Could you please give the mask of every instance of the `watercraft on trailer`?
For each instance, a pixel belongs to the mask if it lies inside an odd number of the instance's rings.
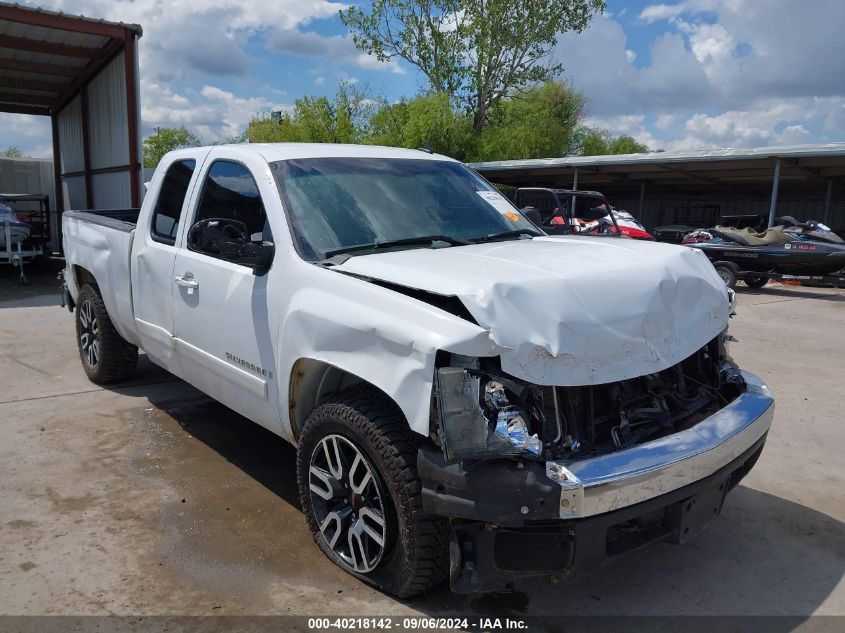
[[[739,229],[721,226],[691,232],[684,237],[684,245],[702,250],[728,285],[732,287],[739,278],[752,287],[762,287],[771,279],[782,279],[821,280],[826,276],[833,276],[828,282],[838,286],[841,275],[834,275],[845,268],[845,242],[823,224],[813,221],[801,223],[786,215],[780,224],[759,233],[749,228]]]
[[[0,248],[9,249],[28,239],[31,233],[31,228],[29,224],[20,221],[12,208],[0,196]]]
[[[23,269],[23,263],[32,260],[43,252],[41,245],[33,245],[29,243],[32,231],[31,225],[21,221],[16,213],[6,202],[4,198],[0,195],[0,263],[9,263],[19,268],[21,282],[26,283],[26,276]]]

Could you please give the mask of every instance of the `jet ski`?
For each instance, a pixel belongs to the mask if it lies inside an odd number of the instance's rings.
[[[611,213],[619,232],[634,239],[651,240],[655,239],[636,218],[630,213],[626,211],[613,208]],[[609,227],[612,233],[615,228]],[[610,225],[608,216],[606,217]]]
[[[810,220],[806,222],[800,222],[791,216],[784,216],[778,219],[779,224],[783,226],[786,233],[797,235],[804,239],[828,242],[838,244],[845,244],[845,240],[835,233],[827,226],[815,220]]]
[[[11,207],[7,204],[3,198],[0,198],[0,249],[10,250],[30,238],[31,230],[31,225],[20,221]]]
[[[845,242],[825,225],[815,221],[802,223],[786,215],[778,225],[759,233],[749,228],[740,229],[723,226],[693,231],[684,237],[683,244],[702,250],[713,263],[727,263],[732,265],[737,272],[766,273],[781,275],[795,275],[816,276],[830,274],[845,268]]]

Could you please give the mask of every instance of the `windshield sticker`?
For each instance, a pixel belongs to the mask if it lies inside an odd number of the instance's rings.
[[[476,193],[503,215],[513,222],[518,222],[520,218],[519,214],[515,212],[514,208],[508,200],[501,194],[495,191],[477,191]]]

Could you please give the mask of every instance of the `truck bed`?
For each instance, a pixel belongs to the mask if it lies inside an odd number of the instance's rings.
[[[137,344],[138,340],[135,328],[131,294],[130,258],[139,209],[112,209],[108,210],[69,211],[62,214],[62,231],[64,251],[67,261],[73,263],[67,283],[71,298],[76,301],[79,288],[91,278],[95,279],[114,326],[124,339]]]
[[[63,213],[63,217],[74,217],[81,220],[125,231],[133,229],[137,223],[140,211],[140,208],[127,208],[127,209],[85,210],[74,210]]]

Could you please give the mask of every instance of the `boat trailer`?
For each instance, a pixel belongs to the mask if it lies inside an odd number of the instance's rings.
[[[809,282],[813,285],[832,286],[836,288],[845,288],[845,270],[830,274],[822,275],[811,275],[787,274],[741,270],[739,266],[733,262],[727,261],[713,261],[712,263],[717,272],[729,288],[734,289],[737,281],[744,281],[750,288],[760,288],[766,285],[770,280],[777,281],[788,281]]]

